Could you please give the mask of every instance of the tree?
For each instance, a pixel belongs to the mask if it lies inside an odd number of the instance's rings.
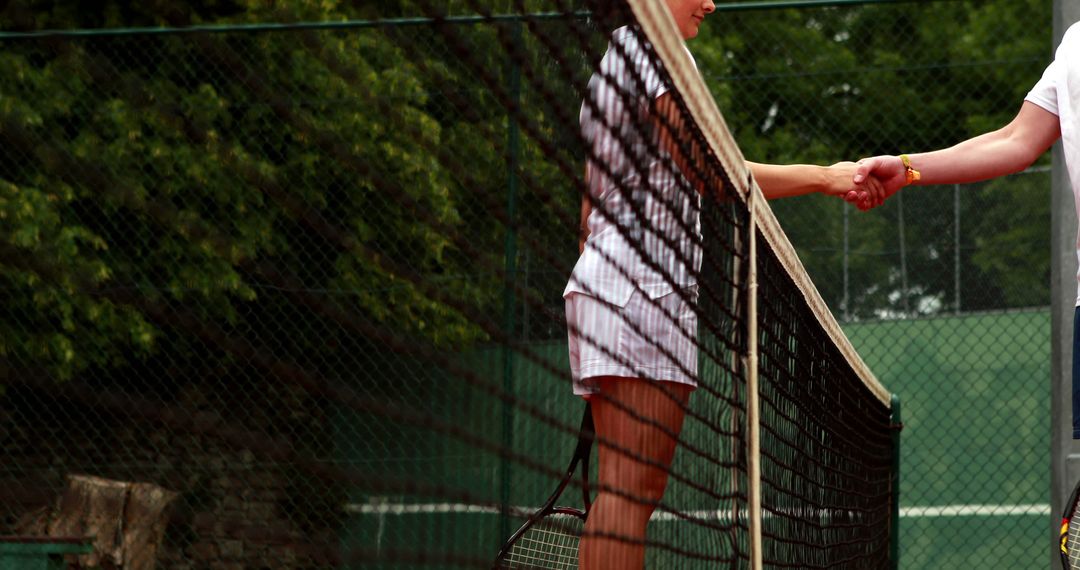
[[[7,41],[0,62],[4,69],[3,158],[6,262],[4,275],[21,294],[14,295],[5,350],[9,358],[46,365],[61,376],[122,360],[131,348],[145,355],[159,347],[165,331],[135,308],[100,290],[124,290],[152,303],[195,310],[202,319],[238,327],[267,326],[276,316],[250,314],[252,303],[267,296],[264,270],[287,275],[308,290],[349,291],[358,298],[342,304],[375,323],[392,322],[421,330],[436,342],[454,342],[475,336],[464,318],[416,289],[385,256],[409,259],[408,269],[428,275],[456,274],[462,263],[445,232],[462,224],[458,204],[468,196],[451,192],[453,177],[429,150],[469,138],[458,125],[441,123],[433,113],[431,86],[442,63],[420,61],[381,33],[205,34],[188,41],[179,36],[124,36],[49,44],[31,40]],[[215,13],[197,5],[187,15],[165,10],[176,22],[236,18],[234,6]],[[58,8],[38,19],[50,28],[94,25]],[[334,5],[319,11],[309,4],[288,18],[326,21],[345,15]],[[242,18],[259,21],[287,16],[250,8]],[[143,15],[115,8],[138,24]],[[462,297],[480,295],[466,282]],[[414,223],[418,209],[426,214],[428,223]],[[287,327],[266,337],[290,336]]]
[[[1049,8],[1034,1],[982,5],[978,10],[946,2],[924,3],[916,13],[899,6],[867,6],[723,13],[715,15],[690,46],[745,155],[751,160],[783,163],[804,162],[825,164],[883,153],[914,152],[944,147],[1007,123],[1047,62]],[[903,193],[908,288],[903,293],[899,242],[900,206],[896,199],[871,216],[849,215],[849,250],[843,246],[843,207],[819,196],[780,201],[772,204],[829,305],[839,312],[843,299],[841,270],[847,257],[850,285],[847,313],[861,317],[946,309],[954,294],[951,273],[953,221],[951,189],[914,189]],[[1007,266],[988,262],[1002,246],[1001,237],[979,241],[975,255],[962,255],[965,282],[983,284],[988,294],[967,293],[966,309],[984,309],[1030,303],[1049,294],[1010,287]],[[1041,202],[1023,194],[1006,192],[992,198],[978,218],[965,218],[965,228],[981,227],[980,218],[1011,219]],[[1025,270],[1043,275],[1049,268],[1043,249],[1027,246],[1020,255]],[[1033,230],[1041,224],[1039,217],[1029,220]],[[1020,259],[1014,256],[1008,265],[1015,268]]]

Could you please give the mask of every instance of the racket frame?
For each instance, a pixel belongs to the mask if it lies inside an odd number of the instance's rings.
[[[498,570],[517,541],[534,526],[549,515],[557,514],[573,516],[585,521],[591,505],[589,485],[589,464],[592,445],[595,438],[595,433],[590,404],[586,403],[576,447],[566,472],[554,491],[538,510],[532,513],[524,524],[504,543],[495,560],[493,570]],[[560,506],[555,505],[571,481],[579,465],[581,466],[581,487],[584,509]]]
[[[1070,528],[1075,525],[1080,524],[1080,520],[1073,521],[1073,515],[1080,500],[1080,482],[1078,482],[1065,505],[1059,535],[1059,546],[1062,563],[1062,567],[1071,570],[1073,567],[1069,560],[1069,551],[1067,546]]]

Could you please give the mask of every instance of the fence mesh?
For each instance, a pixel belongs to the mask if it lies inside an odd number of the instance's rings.
[[[527,145],[517,146],[502,103],[515,98],[555,116],[580,104],[528,90],[498,41],[508,24],[486,20],[438,23],[372,19],[426,15],[410,3],[357,7],[308,4],[287,8],[150,5],[100,16],[6,7],[5,31],[166,24],[368,20],[367,24],[316,29],[236,29],[179,34],[126,31],[103,35],[0,37],[0,278],[6,302],[0,321],[0,436],[7,459],[0,468],[0,535],[40,530],[71,473],[151,483],[178,493],[157,559],[161,568],[307,568],[337,566],[359,540],[408,532],[411,514],[351,495],[356,472],[374,461],[389,475],[401,441],[421,442],[374,419],[400,410],[370,408],[371,401],[396,401],[402,410],[433,397],[450,411],[492,404],[492,398],[439,382],[439,372],[411,358],[373,348],[352,313],[376,323],[398,323],[446,351],[491,333],[429,298],[430,294],[484,308],[493,329],[537,347],[541,368],[564,368],[564,330],[554,325],[566,272],[551,269],[540,248],[515,247],[491,216],[514,209],[524,235],[569,265],[575,257],[574,219],[540,191],[559,174]],[[905,403],[900,545],[902,568],[1025,567],[1046,553],[1048,462],[1045,428],[1049,366],[1049,171],[1038,166],[1023,174],[975,185],[910,189],[867,215],[824,197],[795,198],[771,204],[818,287],[868,365]],[[1007,123],[1050,58],[1050,5],[1032,0],[802,7],[725,7],[709,17],[690,49],[747,158],[763,162],[835,162],[873,154],[931,150]],[[449,438],[423,440],[431,472],[457,473],[464,487],[472,473],[501,469],[497,461],[474,462]],[[462,539],[459,522],[476,515],[447,504],[421,516],[447,517],[440,535],[415,539],[448,543]],[[496,352],[472,355],[494,382],[525,372]],[[334,388],[360,379],[372,400],[344,400]],[[573,434],[548,433],[551,462],[560,462]],[[493,90],[461,61],[476,57],[504,89]],[[507,304],[500,274],[536,295]],[[510,160],[530,174],[531,187],[511,192]],[[520,394],[550,414],[564,413],[553,396]],[[545,12],[549,5],[491,6],[492,12]],[[375,176],[400,181],[392,198],[379,191]],[[468,49],[456,51],[438,26],[448,26]],[[472,16],[477,10],[455,4],[443,7],[453,16]],[[560,73],[555,61],[534,61],[534,69]],[[530,25],[558,28],[560,22],[534,18]],[[431,288],[419,291],[410,275],[421,275]],[[504,193],[463,192],[470,188],[506,188]],[[491,543],[506,530],[493,523]],[[458,422],[481,421],[463,412]]]

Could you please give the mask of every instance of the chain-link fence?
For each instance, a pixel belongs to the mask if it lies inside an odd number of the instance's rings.
[[[907,189],[869,216],[820,198],[799,198],[772,204],[812,276],[857,349],[883,383],[904,399],[904,425],[902,454],[900,548],[902,568],[1035,567],[1045,560],[1053,547],[1048,538],[1056,520],[1049,509],[1049,456],[1048,437],[1050,357],[1050,167],[1037,165],[1020,174],[980,184]],[[787,152],[769,137],[795,139],[826,162],[881,152],[892,154],[938,149],[1007,124],[1051,58],[1050,5],[989,3],[920,5],[889,8],[866,17],[890,22],[870,44],[822,58],[807,46],[807,35],[849,34],[841,44],[862,41],[856,11],[822,9],[746,14],[758,26],[789,17],[801,35],[752,35],[745,49],[770,52],[765,61],[783,57],[790,65],[740,74],[702,69],[719,91],[733,90],[731,107],[751,106],[744,124],[729,117],[729,123],[746,127],[738,136],[749,159],[764,161],[805,160],[805,155]]]
[[[901,567],[948,568],[987,564],[1005,568],[1027,567],[1046,556],[1048,530],[1055,525],[1047,503],[1049,476],[1046,422],[1049,412],[1049,167],[1036,165],[1021,174],[981,184],[910,189],[868,215],[815,196],[772,203],[813,278],[859,351],[886,386],[904,397],[905,417],[901,503]],[[766,162],[830,162],[883,152],[914,152],[944,147],[1008,123],[1050,59],[1050,5],[993,3],[924,3],[913,6],[737,11],[723,14],[690,45],[748,159]],[[723,38],[709,44],[710,33]]]
[[[171,5],[86,15],[7,8],[11,30],[153,23],[233,22],[231,26],[193,31],[114,30],[0,36],[0,280],[6,301],[0,324],[0,437],[6,457],[0,469],[0,534],[32,534],[56,527],[58,497],[88,480],[102,494],[105,480],[155,484],[143,514],[168,513],[154,554],[161,569],[306,568],[363,565],[375,549],[408,549],[381,539],[410,533],[410,516],[444,517],[443,531],[415,540],[449,544],[475,535],[477,513],[441,503],[418,515],[394,507],[393,495],[356,492],[392,482],[364,480],[365,467],[380,461],[378,472],[447,471],[450,483],[468,487],[475,473],[503,470],[498,455],[477,461],[453,438],[412,437],[376,419],[398,411],[365,407],[372,401],[410,404],[430,398],[478,431],[506,428],[496,397],[448,385],[424,363],[380,348],[364,327],[392,322],[445,352],[491,334],[431,297],[410,275],[490,316],[505,336],[538,352],[537,374],[558,374],[566,357],[561,292],[576,253],[577,193],[550,183],[564,164],[517,139],[505,105],[541,110],[537,126],[568,165],[582,164],[576,135],[564,132],[581,102],[528,90],[529,73],[577,73],[582,62],[533,61],[515,67],[497,38],[528,26],[533,36],[558,38],[565,18],[471,17],[478,12],[544,12],[545,6],[449,5],[451,19],[428,20],[430,4],[374,2],[355,8],[306,4],[286,9]],[[1023,174],[967,187],[909,189],[868,215],[825,197],[794,198],[772,204],[820,291],[873,371],[905,404],[900,546],[902,568],[1028,567],[1047,553],[1049,363],[1049,173],[1037,166]],[[761,162],[829,163],[873,154],[937,149],[1006,123],[1050,58],[1050,5],[1032,0],[852,4],[808,8],[723,5],[688,46],[747,158]],[[528,374],[496,350],[468,355],[493,382]],[[556,392],[520,395],[573,424]],[[538,436],[558,463],[572,436],[553,429]],[[478,58],[505,89],[491,90],[459,61]],[[342,20],[362,20],[278,29],[236,23]],[[487,543],[498,546],[508,527],[493,517],[481,530]],[[416,565],[477,566],[477,561],[417,559]],[[546,248],[517,247],[507,225]],[[502,285],[503,274],[533,295],[524,299]],[[396,180],[390,197],[376,179]],[[361,385],[369,401],[342,389]],[[466,410],[497,410],[482,419]],[[389,271],[385,257],[404,261]]]

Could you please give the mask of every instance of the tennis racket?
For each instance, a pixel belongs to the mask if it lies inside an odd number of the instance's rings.
[[[576,448],[566,473],[555,490],[542,507],[532,514],[528,519],[507,541],[499,552],[493,568],[497,570],[508,569],[527,569],[531,570],[558,569],[578,569],[578,548],[580,538],[591,502],[588,484],[589,455],[594,437],[594,429],[590,406],[586,404]],[[579,464],[581,465],[581,484],[585,510],[555,505],[572,479]]]
[[[1060,550],[1063,568],[1067,570],[1080,570],[1080,482],[1078,482],[1065,506],[1060,531]]]

